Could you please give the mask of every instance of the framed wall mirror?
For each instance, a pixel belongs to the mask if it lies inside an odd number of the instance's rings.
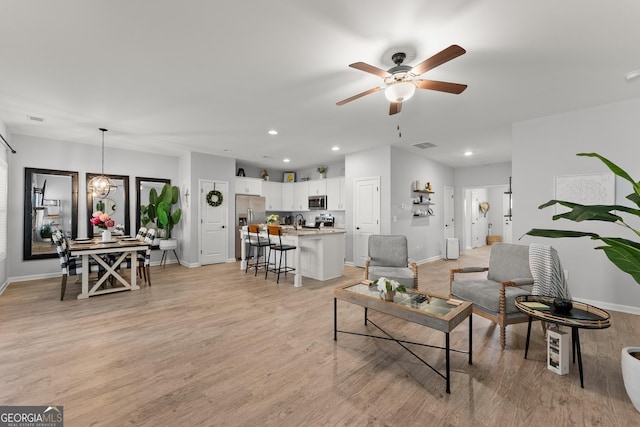
[[[117,187],[115,194],[111,195],[107,198],[99,198],[91,192],[87,192],[87,236],[92,237],[100,234],[101,230],[96,226],[92,225],[90,221],[93,213],[98,210],[107,213],[114,221],[116,225],[120,224],[124,226],[124,234],[131,235],[130,224],[130,208],[129,185],[129,177],[120,175],[110,175],[104,174],[111,179]],[[86,176],[87,185],[92,178],[102,174],[88,173]]]
[[[27,260],[57,257],[57,252],[51,238],[52,230],[59,229],[72,238],[77,238],[78,210],[78,172],[45,169],[25,168],[24,193],[24,221],[23,244],[23,259]]]
[[[154,187],[159,195],[164,184],[171,184],[171,179],[136,177],[136,232],[142,226],[147,226],[147,224],[141,225],[141,206],[149,204],[149,191]]]

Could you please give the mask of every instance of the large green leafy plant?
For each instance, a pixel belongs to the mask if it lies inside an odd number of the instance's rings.
[[[538,207],[541,209],[558,204],[567,207],[570,211],[552,216],[553,220],[566,219],[576,222],[589,221],[600,221],[614,223],[630,230],[640,237],[640,230],[631,227],[620,214],[624,213],[640,220],[640,182],[634,181],[628,173],[611,161],[596,153],[579,153],[578,156],[595,157],[600,159],[615,175],[628,181],[632,184],[633,192],[625,197],[639,208],[619,205],[583,205],[566,201],[552,200]],[[609,260],[621,270],[631,275],[636,282],[640,284],[640,243],[622,237],[605,237],[595,233],[589,232],[549,229],[540,229],[534,228],[526,233],[527,235],[553,238],[576,237],[589,237],[593,240],[601,240],[605,245],[594,248],[604,251]]]
[[[165,184],[162,189],[161,194],[158,196],[156,209],[158,224],[158,228],[166,230],[166,239],[171,238],[171,232],[174,226],[178,224],[181,218],[181,209],[179,208],[172,212],[172,206],[178,203],[179,197],[179,190],[177,186],[172,186],[169,184]]]

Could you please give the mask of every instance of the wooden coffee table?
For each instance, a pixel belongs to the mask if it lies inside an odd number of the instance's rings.
[[[446,380],[446,392],[450,394],[450,351],[468,354],[468,363],[472,365],[472,303],[465,302],[411,290],[407,293],[396,293],[393,302],[382,300],[376,287],[360,281],[341,286],[334,290],[334,340],[337,340],[337,332],[394,341]],[[392,336],[377,325],[367,317],[368,308],[437,330],[445,333],[445,347],[441,347],[432,345],[397,339]],[[337,321],[337,299],[340,299],[364,307],[364,320],[365,326],[369,322],[387,336],[380,336],[342,330],[338,330]],[[442,374],[410,349],[405,344],[415,345],[445,350],[446,373]],[[469,351],[450,349],[450,332],[466,318],[469,318]],[[426,296],[427,300],[421,303],[416,300],[421,296]]]
[[[572,310],[566,313],[560,312],[556,310],[553,303],[554,297],[533,295],[517,296],[514,305],[522,312],[529,316],[525,352],[525,359],[527,358],[530,336],[532,319],[534,318],[559,325],[571,327],[572,333],[572,343],[573,363],[575,363],[577,351],[581,387],[584,388],[582,359],[580,343],[578,331],[580,328],[587,329],[604,329],[611,326],[610,318],[610,314],[604,310],[587,304],[575,301],[571,301],[573,306]],[[539,303],[548,307],[548,309],[540,309],[534,308],[526,303]]]

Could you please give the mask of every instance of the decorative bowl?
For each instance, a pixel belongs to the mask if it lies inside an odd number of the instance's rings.
[[[553,303],[555,310],[561,313],[567,313],[571,311],[573,307],[572,301],[567,299],[561,298],[555,298],[553,302]]]

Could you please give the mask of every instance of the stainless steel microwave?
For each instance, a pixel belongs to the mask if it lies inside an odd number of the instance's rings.
[[[308,201],[308,206],[309,210],[326,210],[327,206],[327,197],[328,196],[325,195],[321,196],[309,196]]]

